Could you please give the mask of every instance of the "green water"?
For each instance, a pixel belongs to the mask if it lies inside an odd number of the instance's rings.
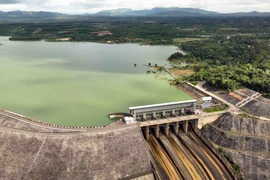
[[[59,125],[82,126],[87,126],[106,125],[113,122],[105,116],[113,112],[129,112],[128,107],[135,106],[179,101],[191,99],[192,98],[172,86],[170,86],[166,80],[162,80],[155,74],[147,74],[148,67],[143,64],[153,63],[168,66],[167,57],[176,51],[176,47],[170,46],[144,46],[133,44],[112,45],[93,43],[85,43],[63,42],[56,43],[46,42],[28,42],[8,41],[8,37],[0,37],[0,43],[3,44],[0,48],[0,107],[8,110],[44,121]]]

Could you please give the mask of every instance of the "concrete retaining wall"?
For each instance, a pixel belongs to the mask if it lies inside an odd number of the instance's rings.
[[[203,126],[203,125],[214,122],[215,121],[225,113],[226,113],[226,111],[222,111],[220,112],[205,114],[199,118],[198,127],[200,130]]]

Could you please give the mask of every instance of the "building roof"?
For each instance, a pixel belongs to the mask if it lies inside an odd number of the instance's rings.
[[[194,103],[198,101],[196,100],[188,100],[186,101],[172,102],[168,103],[156,104],[141,106],[131,107],[128,108],[131,110],[138,109],[149,108],[163,106],[167,106],[181,104],[190,103]]]
[[[212,100],[212,97],[202,97],[202,101],[208,101]]]

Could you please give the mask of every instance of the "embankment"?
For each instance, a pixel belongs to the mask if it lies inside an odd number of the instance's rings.
[[[241,171],[246,179],[270,179],[269,169],[270,165],[270,122],[261,120],[256,118],[250,117],[244,115],[240,115],[234,116],[229,113],[226,113],[213,123],[206,126],[201,131],[216,145],[222,147],[225,151],[225,153],[229,155],[232,161],[233,161],[240,166]]]
[[[0,126],[0,179],[22,179],[26,180],[35,179],[63,179],[67,180],[92,179],[101,180],[124,179],[129,179],[143,177],[147,179],[153,179],[152,168],[150,162],[150,156],[145,142],[140,129],[136,126],[131,126],[121,129],[102,132],[91,133],[90,131],[84,132],[60,132],[56,133],[36,132],[29,131]]]

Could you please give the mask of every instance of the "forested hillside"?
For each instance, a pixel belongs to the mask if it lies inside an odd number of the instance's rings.
[[[199,65],[194,67],[196,73],[192,76],[188,77],[188,80],[204,80],[217,87],[224,88],[230,91],[240,88],[245,87],[258,91],[269,97],[270,95],[270,41],[247,36],[235,36],[229,37],[217,37],[210,40],[187,42],[181,45],[181,48],[190,53],[184,58],[187,62],[196,63]]]

